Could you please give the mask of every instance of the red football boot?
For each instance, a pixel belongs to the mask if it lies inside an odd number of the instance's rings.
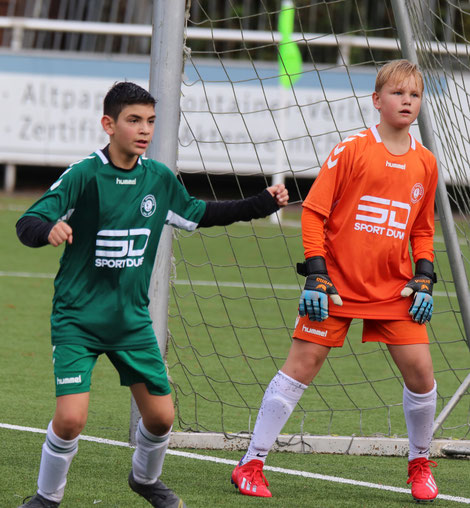
[[[411,492],[414,499],[418,502],[433,502],[438,494],[438,489],[430,468],[431,467],[435,467],[438,465],[433,461],[423,458],[418,458],[408,462],[408,478],[407,483],[412,485]]]
[[[262,471],[264,465],[262,461],[258,460],[251,460],[244,465],[238,464],[233,471],[231,477],[231,481],[242,494],[250,496],[265,497],[272,497],[271,493],[268,489],[269,484]]]

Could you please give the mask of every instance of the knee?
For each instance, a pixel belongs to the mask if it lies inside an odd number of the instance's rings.
[[[412,392],[418,394],[423,394],[428,393],[434,389],[435,383],[433,369],[425,368],[421,368],[420,369],[418,365],[414,370],[411,369],[403,375],[405,386]]]
[[[433,376],[431,377],[416,377],[413,379],[409,379],[405,380],[405,385],[408,390],[413,393],[422,395],[431,392],[434,388],[436,386],[435,381]]]
[[[56,414],[53,420],[53,429],[55,434],[62,439],[66,440],[70,440],[75,438],[81,433],[85,426],[87,420],[86,415],[75,414],[59,415]]]
[[[298,357],[293,361],[286,362],[281,369],[283,372],[295,380],[307,385],[309,385],[322,365],[322,361],[313,355],[307,356],[302,357]]]
[[[143,423],[146,429],[151,433],[157,436],[162,436],[169,433],[172,427],[174,420],[174,408],[172,407],[166,410],[166,411],[155,414],[146,415],[146,417],[143,416]]]
[[[320,369],[330,350],[330,347],[325,346],[309,342],[294,338],[287,358],[284,364],[281,368],[282,372],[305,385],[309,385]]]

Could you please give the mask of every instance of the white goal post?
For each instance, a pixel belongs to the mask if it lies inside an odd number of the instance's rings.
[[[156,137],[149,155],[166,163],[191,191],[196,173],[209,200],[223,196],[242,197],[279,176],[288,185],[292,201],[282,219],[186,234],[167,231],[161,243],[151,293],[151,309],[161,350],[165,352],[175,397],[176,417],[171,446],[240,449],[246,448],[265,387],[282,363],[289,346],[301,284],[294,267],[302,253],[298,219],[300,205],[306,194],[305,182],[312,182],[330,149],[339,141],[375,122],[370,96],[377,67],[402,55],[420,64],[426,80],[426,98],[418,124],[412,131],[440,160],[436,246],[436,311],[429,329],[438,390],[438,408],[432,454],[466,454],[469,447],[469,376],[470,302],[466,272],[470,239],[469,223],[470,89],[466,32],[470,27],[470,14],[459,1],[388,0],[376,27],[364,23],[359,1],[294,2],[294,25],[290,41],[281,40],[276,27],[282,2],[260,2],[259,13],[272,37],[263,40],[255,39],[249,28],[251,15],[233,11],[233,28],[224,41],[216,18],[191,20],[189,8],[183,0],[155,3],[150,88],[158,99]],[[361,344],[357,327],[353,325],[343,349],[331,353],[322,371],[304,395],[277,442],[277,449],[307,452],[400,455],[407,453],[406,431],[401,410],[402,385],[400,377],[384,346]],[[284,90],[279,83],[279,45],[299,43],[303,60],[301,73],[290,76],[291,86]],[[197,25],[217,34],[209,46],[182,37]],[[311,43],[318,34],[336,42],[336,54],[321,51]],[[344,9],[357,24],[344,33],[337,18]],[[317,19],[323,30],[311,31],[303,28],[307,19]],[[345,52],[343,42],[359,38],[366,43]],[[131,440],[137,416],[133,409],[131,417]],[[377,40],[387,39],[387,44],[373,46]]]

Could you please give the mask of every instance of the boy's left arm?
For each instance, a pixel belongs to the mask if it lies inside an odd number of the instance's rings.
[[[238,200],[222,201],[210,201],[206,202],[206,209],[198,224],[198,227],[225,226],[238,221],[247,221],[265,217],[287,205],[289,197],[287,190],[283,184],[277,184],[266,189],[259,194],[252,197]]]
[[[408,297],[413,295],[413,300],[409,312],[415,322],[423,324],[431,320],[433,309],[433,296],[432,298],[433,285],[437,280],[433,264],[434,254],[433,247],[434,225],[434,206],[435,194],[437,183],[437,166],[434,158],[433,170],[424,199],[422,206],[415,221],[410,235],[412,252],[415,263],[415,275],[406,285],[401,293],[401,297]]]
[[[415,275],[406,285],[401,294],[402,297],[409,297],[414,293],[413,303],[410,307],[409,312],[415,322],[423,324],[431,320],[433,309],[433,298],[432,293],[433,289],[433,285],[437,280],[434,270],[433,262],[423,258],[417,261],[415,267]]]

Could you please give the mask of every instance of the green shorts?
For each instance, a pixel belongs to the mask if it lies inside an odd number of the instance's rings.
[[[101,351],[78,345],[58,345],[53,347],[53,354],[54,374],[56,389],[56,396],[86,392],[90,391],[92,371],[100,354],[106,354],[120,375],[120,382],[122,386],[130,386],[137,383],[145,383],[150,394],[161,396],[169,394],[171,390],[169,384],[165,365],[162,359],[158,346],[139,350],[113,351]]]

